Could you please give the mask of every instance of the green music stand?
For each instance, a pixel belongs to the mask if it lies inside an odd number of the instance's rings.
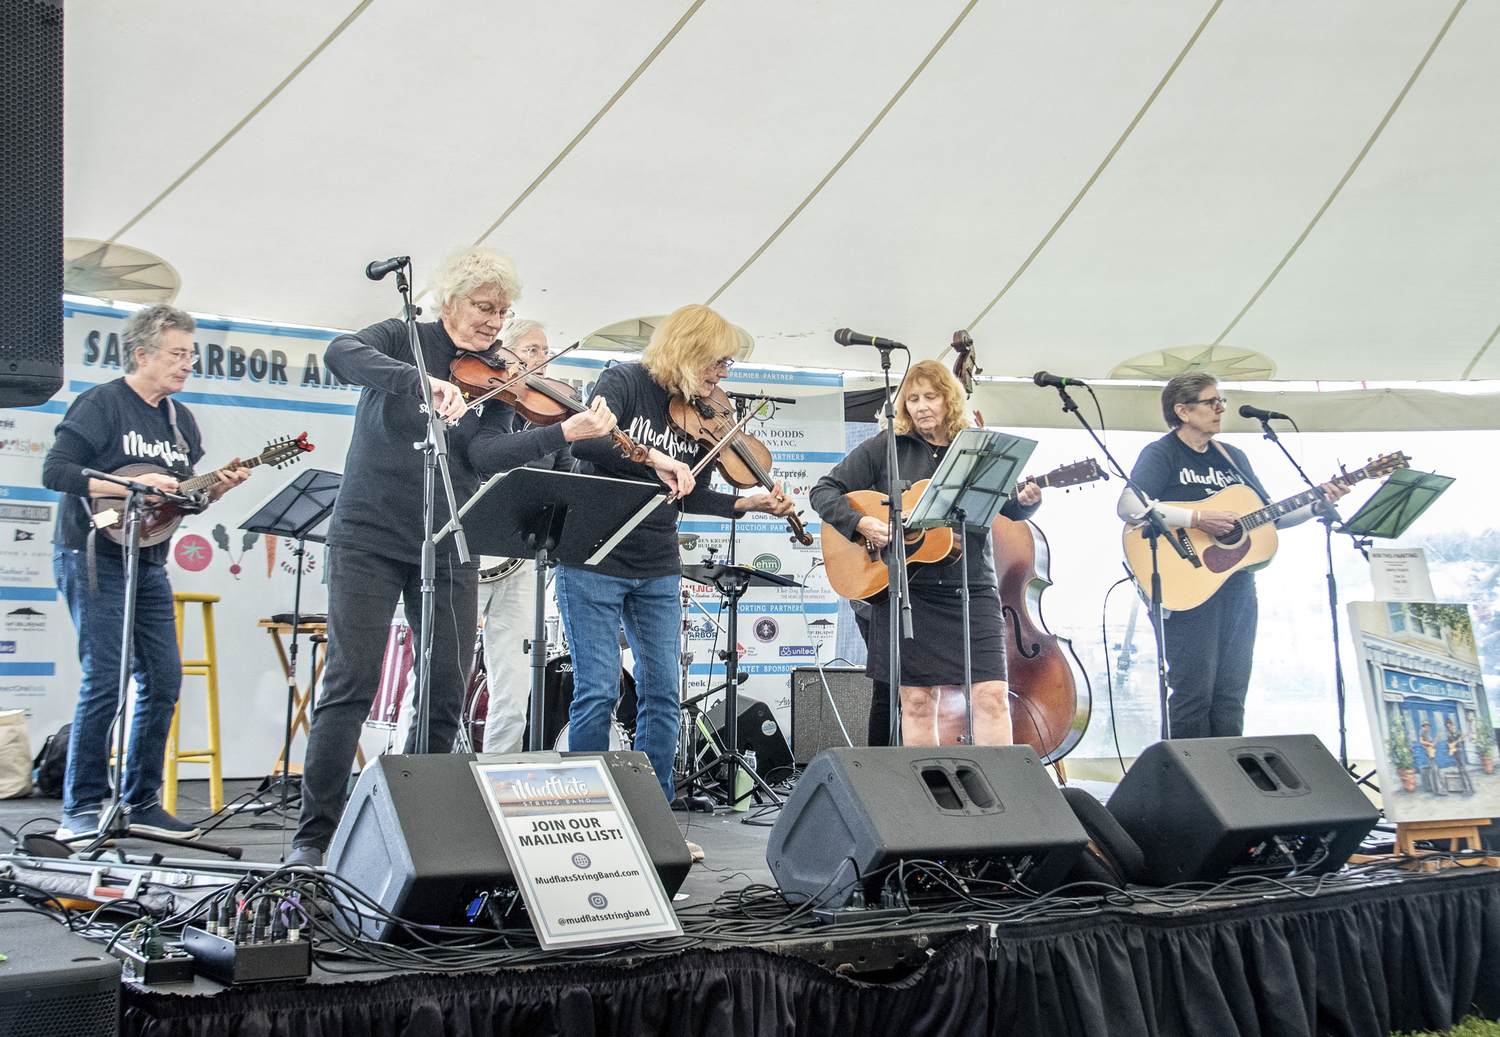
[[[1339,532],[1352,536],[1363,552],[1372,539],[1396,539],[1403,535],[1407,530],[1456,479],[1450,477],[1415,471],[1408,468],[1399,468],[1392,472],[1388,479],[1354,516],[1340,525]]]

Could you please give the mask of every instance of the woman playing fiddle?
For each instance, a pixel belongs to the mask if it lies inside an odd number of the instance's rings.
[[[973,725],[976,744],[1012,744],[1005,657],[1005,636],[989,531],[967,531],[961,563],[946,566],[932,565],[920,569],[910,580],[914,637],[901,641],[901,714],[904,745],[938,745],[938,704],[940,688],[963,683],[962,573],[957,564],[969,566]],[[969,426],[962,389],[951,372],[935,360],[914,363],[898,391],[895,422],[899,477],[908,484],[932,477],[958,430]],[[852,540],[861,535],[881,548],[890,542],[889,522],[857,513],[843,496],[854,491],[887,489],[885,437],[877,435],[856,446],[810,493],[810,503],[822,519]],[[889,600],[872,605],[867,673],[878,682],[889,672]],[[1029,518],[1040,502],[1040,488],[1030,482],[1000,512],[1013,519]]]
[[[666,484],[677,497],[648,516],[597,566],[558,565],[556,583],[559,608],[573,655],[575,693],[570,709],[570,747],[575,750],[607,750],[610,716],[619,693],[620,653],[618,634],[622,622],[636,661],[638,709],[634,748],[647,753],[669,803],[674,797],[672,772],[679,726],[678,658],[680,557],[675,533],[679,511],[727,518],[753,511],[785,517],[795,506],[777,481],[771,491],[740,497],[714,491],[689,473],[705,449],[680,437],[668,422],[669,403],[675,393],[690,399],[708,395],[729,370],[739,344],[733,328],[721,315],[703,305],[688,305],[668,316],[656,329],[640,361],[606,368],[594,388],[593,399],[605,401],[633,442],[650,448],[645,464],[626,459],[607,439],[574,443],[575,471]]]

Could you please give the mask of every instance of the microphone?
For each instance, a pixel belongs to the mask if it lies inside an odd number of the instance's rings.
[[[883,349],[907,349],[904,345],[895,341],[863,334],[855,332],[848,328],[842,328],[834,332],[834,338],[837,343],[844,346],[859,345],[868,345]]]
[[[410,256],[400,256],[381,261],[372,261],[365,269],[365,273],[368,278],[374,281],[382,280],[387,274],[406,265],[410,261]]]
[[[1274,411],[1257,408],[1247,404],[1239,407],[1239,413],[1242,417],[1258,419],[1263,422],[1273,419],[1293,420],[1287,415]]]
[[[1045,371],[1039,371],[1033,377],[1034,383],[1040,387],[1051,387],[1059,389],[1063,389],[1068,386],[1083,387],[1087,385],[1084,381],[1074,378],[1070,378],[1051,374]]]

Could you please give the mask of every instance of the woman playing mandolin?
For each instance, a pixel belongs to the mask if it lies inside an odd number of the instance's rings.
[[[928,565],[910,579],[914,638],[901,641],[901,738],[906,745],[939,745],[939,695],[942,688],[963,683],[962,573],[956,565]],[[974,730],[976,744],[1012,744],[1005,656],[1005,637],[989,532],[970,530],[965,537],[962,563],[969,567]],[[935,360],[916,362],[901,384],[896,405],[897,458],[900,479],[907,484],[932,477],[957,431],[970,425],[962,390],[953,374]],[[843,496],[856,491],[887,488],[885,437],[877,435],[860,444],[811,490],[810,502],[822,519],[851,540],[862,538],[879,549],[891,542],[888,522],[858,513]],[[867,673],[878,682],[889,670],[888,599],[872,605]],[[1040,489],[1030,482],[1001,511],[1014,520],[1028,518],[1040,503]]]

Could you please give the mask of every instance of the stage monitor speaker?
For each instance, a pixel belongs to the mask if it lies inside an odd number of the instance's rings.
[[[849,746],[862,747],[868,745],[868,723],[873,685],[862,667],[828,667],[810,667],[793,669],[791,677],[791,715],[792,753],[796,763],[805,766],[819,752],[828,748]]]
[[[761,778],[769,782],[776,782],[790,777],[793,766],[793,757],[785,736],[769,706],[762,701],[740,694],[737,699],[738,716],[737,744],[740,751],[753,751],[756,755],[756,771]],[[722,700],[706,713],[709,724],[722,742],[727,738],[727,730],[724,723],[725,705]]]
[[[970,884],[972,893],[999,892],[1002,882],[1042,891],[1061,883],[1088,841],[1089,837],[1030,746],[831,748],[814,757],[783,807],[770,836],[766,861],[782,890],[805,895],[820,907],[837,908],[862,901],[876,907],[893,869],[902,861],[939,862],[959,880],[992,880],[996,885]],[[959,893],[907,869],[907,896],[955,896]]]
[[[47,916],[11,913],[0,927],[0,954],[6,958],[0,966],[0,1035],[67,1035],[71,1037],[110,1037],[119,1033],[122,965],[102,947]]]
[[[1107,808],[1145,853],[1144,882],[1160,886],[1184,882],[1216,882],[1235,875],[1317,874],[1339,870],[1377,821],[1380,814],[1316,735],[1263,736],[1165,740],[1150,746],[1140,755],[1108,801]]]
[[[470,925],[470,909],[482,895],[515,889],[512,869],[470,766],[476,758],[473,754],[379,755],[363,771],[347,805],[329,851],[327,867],[393,915],[423,925]],[[644,752],[562,752],[563,759],[598,757],[605,760],[669,897],[680,887],[691,866],[691,857],[655,774]],[[395,922],[366,913],[360,915],[360,933],[368,939],[388,940],[399,933]]]
[[[62,314],[63,256],[63,13],[59,0],[0,0],[0,314],[0,407],[26,407],[45,403],[62,387],[64,366]]]

